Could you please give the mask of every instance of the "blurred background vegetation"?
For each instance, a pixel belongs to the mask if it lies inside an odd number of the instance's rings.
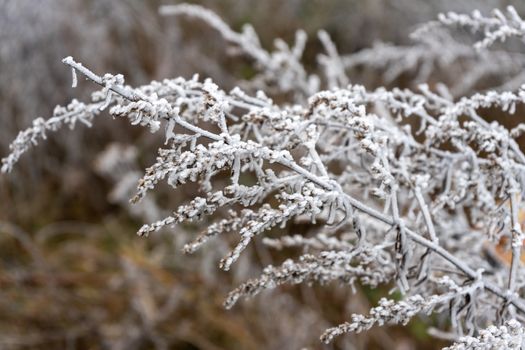
[[[13,173],[0,177],[0,349],[219,349],[436,349],[446,344],[429,337],[423,322],[415,321],[406,328],[380,328],[365,334],[345,336],[326,347],[317,339],[326,327],[345,321],[351,313],[366,312],[386,291],[359,290],[355,295],[345,286],[286,287],[242,303],[228,312],[221,307],[226,293],[243,280],[257,276],[263,266],[294,252],[270,253],[259,241],[228,275],[217,268],[217,261],[228,249],[221,241],[193,256],[183,256],[181,246],[207,224],[180,227],[146,239],[134,235],[141,224],[192,198],[196,189],[189,188],[154,198],[147,208],[130,209],[126,199],[130,189],[121,184],[127,173],[137,174],[152,162],[163,141],[124,121],[99,117],[93,129],[79,128],[73,132],[60,131],[22,159]],[[253,73],[248,61],[229,55],[226,43],[206,24],[182,18],[161,18],[157,13],[157,7],[170,1],[108,0],[0,0],[0,155],[7,155],[9,142],[36,117],[49,117],[55,105],[87,97],[94,87],[81,82],[76,90],[71,89],[70,73],[60,61],[69,54],[98,73],[123,73],[128,84],[137,85],[168,77],[200,75],[211,78],[228,90],[240,79],[249,78]],[[475,8],[487,13],[490,9],[513,4],[523,11],[522,1],[366,0],[204,0],[194,2],[213,9],[237,31],[247,22],[254,26],[266,48],[271,48],[274,37],[291,42],[297,29],[304,29],[310,38],[305,55],[305,66],[315,70],[316,54],[322,48],[315,35],[319,29],[326,29],[342,53],[353,53],[380,41],[403,45],[410,43],[409,34],[417,24],[433,19],[440,11],[470,11]],[[380,73],[358,71],[350,80],[372,88],[384,84]],[[406,76],[400,76],[391,86],[411,86]],[[295,225],[284,230],[307,233],[308,226]]]

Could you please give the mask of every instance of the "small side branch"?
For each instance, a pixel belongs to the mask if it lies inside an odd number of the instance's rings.
[[[522,232],[520,223],[518,217],[518,206],[515,193],[510,193],[511,221],[512,229],[511,227],[512,239],[511,245],[512,249],[512,258],[510,270],[509,275],[508,285],[509,293],[514,293],[516,288],[517,273],[520,265],[521,259],[521,251],[523,244],[524,237]]]

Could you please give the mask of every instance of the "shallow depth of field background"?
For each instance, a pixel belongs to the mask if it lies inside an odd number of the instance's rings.
[[[214,243],[192,257],[183,255],[180,249],[202,226],[188,225],[144,239],[134,235],[142,223],[195,196],[192,188],[160,192],[150,208],[132,210],[115,185],[130,171],[139,171],[152,163],[163,140],[140,128],[130,126],[126,120],[113,120],[101,114],[92,130],[79,126],[73,132],[62,130],[25,156],[11,174],[0,176],[0,349],[222,349],[433,349],[447,344],[428,337],[424,322],[414,320],[405,328],[376,328],[365,334],[344,336],[328,347],[320,344],[318,337],[326,327],[345,321],[351,313],[366,312],[387,290],[360,290],[355,295],[344,285],[285,287],[241,303],[229,312],[221,307],[226,293],[243,280],[257,276],[263,266],[297,252],[270,253],[259,241],[228,274],[219,270],[217,262],[228,249],[224,241]],[[74,97],[84,98],[97,87],[81,79],[77,89],[71,89],[71,73],[60,61],[69,54],[97,73],[122,73],[131,85],[145,84],[154,79],[198,74],[213,78],[222,88],[231,89],[237,80],[251,77],[253,70],[245,59],[228,55],[228,45],[214,31],[200,21],[158,16],[157,7],[172,1],[107,0],[0,0],[0,156],[7,155],[9,142],[36,117],[48,118],[56,104],[65,104]],[[237,31],[246,23],[252,23],[266,48],[271,48],[273,39],[279,37],[291,43],[296,29],[304,28],[310,37],[305,56],[306,66],[315,70],[315,56],[322,48],[315,35],[318,29],[328,30],[341,53],[353,53],[378,41],[409,45],[409,34],[417,24],[433,19],[440,11],[470,11],[476,8],[487,14],[491,8],[513,4],[522,12],[525,6],[520,1],[376,0],[273,0],[259,1],[237,0],[204,1],[192,1],[213,9]],[[351,81],[372,88],[383,85],[381,74],[371,71],[350,74]],[[387,86],[410,87],[410,76],[402,76]],[[103,166],[109,152],[116,152],[120,163]],[[285,230],[306,234],[309,228],[296,225]]]

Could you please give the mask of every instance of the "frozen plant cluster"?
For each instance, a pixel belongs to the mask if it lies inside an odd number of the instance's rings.
[[[353,314],[350,321],[329,329],[320,337],[325,343],[344,333],[363,332],[376,325],[406,324],[417,315],[434,314],[443,334],[457,341],[450,349],[520,348],[525,317],[522,213],[524,209],[525,157],[516,140],[525,132],[525,122],[509,129],[496,122],[487,122],[482,115],[487,110],[518,116],[525,102],[525,86],[503,91],[490,90],[455,97],[445,84],[421,84],[414,90],[380,87],[372,90],[353,83],[348,70],[351,60],[340,55],[326,31],[318,34],[325,53],[319,55],[320,70],[311,72],[301,63],[307,40],[305,33],[298,30],[293,46],[276,39],[274,51],[265,50],[252,26],[236,32],[211,11],[193,4],[162,7],[161,14],[201,18],[218,31],[235,51],[253,62],[256,76],[227,92],[209,79],[168,79],[137,87],[126,86],[122,75],[105,74],[101,77],[69,56],[62,61],[73,70],[73,86],[80,76],[102,86],[87,104],[74,101],[65,108],[56,108],[50,120],[37,119],[29,129],[21,132],[12,144],[10,154],[2,160],[2,172],[10,172],[19,158],[40,140],[64,125],[74,128],[78,122],[90,126],[103,110],[164,137],[155,162],[141,175],[133,202],[146,201],[148,193],[164,182],[175,189],[197,183],[202,194],[172,211],[171,215],[143,226],[138,232],[142,237],[187,222],[210,221],[201,234],[183,248],[189,254],[215,239],[234,239],[238,242],[220,262],[221,269],[230,270],[253,241],[261,239],[269,247],[287,252],[300,251],[301,255],[265,268],[261,275],[235,288],[226,299],[225,307],[232,307],[238,300],[284,284],[340,283],[353,290],[361,286],[389,288],[402,296],[382,299],[367,315]],[[525,32],[525,25],[514,9],[509,8],[506,15],[496,11],[492,17],[446,14],[415,32],[417,38],[431,38],[458,25],[480,31],[484,38],[475,47],[459,46],[466,57],[495,57],[490,45],[511,36],[521,38]],[[281,228],[306,221],[312,225],[306,234],[279,235]],[[426,71],[432,68],[438,57],[415,50]],[[442,43],[441,52],[452,52],[458,48],[453,40]],[[392,54],[388,58],[403,67],[406,54]],[[500,251],[510,251],[508,260]]]
[[[470,337],[463,337],[456,343],[450,347],[447,347],[446,350],[455,350],[478,349],[482,350],[487,349],[521,349],[524,333],[522,325],[515,320],[510,320],[500,327],[491,326],[486,329],[480,330],[478,338]]]

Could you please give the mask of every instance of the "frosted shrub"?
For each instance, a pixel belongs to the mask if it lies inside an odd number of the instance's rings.
[[[57,107],[49,120],[38,119],[11,144],[11,153],[2,160],[2,172],[9,172],[24,153],[61,126],[92,125],[103,110],[160,135],[164,142],[154,163],[141,175],[133,202],[142,202],[162,181],[177,189],[196,182],[202,194],[177,208],[170,215],[141,227],[137,232],[143,237],[188,221],[213,220],[201,234],[183,248],[188,254],[225,235],[238,237],[238,242],[220,262],[221,269],[230,270],[252,241],[260,240],[273,249],[301,248],[302,255],[265,268],[261,275],[232,290],[224,305],[230,308],[243,297],[250,297],[283,284],[318,283],[328,286],[337,281],[353,290],[359,286],[384,287],[400,292],[401,298],[384,298],[366,315],[353,314],[348,322],[329,329],[320,337],[325,343],[344,333],[359,332],[387,324],[406,324],[418,314],[441,314],[441,333],[457,341],[450,349],[520,348],[522,342],[525,302],[522,297],[525,281],[521,256],[523,235],[520,216],[524,208],[525,158],[516,141],[525,131],[525,123],[508,129],[496,122],[486,122],[480,115],[484,109],[512,115],[525,101],[525,87],[502,91],[485,91],[455,98],[445,84],[422,84],[415,90],[378,88],[371,90],[352,83],[347,71],[356,64],[377,64],[378,59],[367,61],[372,50],[342,57],[325,31],[318,34],[326,53],[319,55],[320,72],[309,72],[301,63],[307,36],[299,30],[292,46],[278,39],[272,52],[263,48],[252,26],[236,33],[214,13],[192,4],[162,7],[164,15],[183,15],[200,18],[216,28],[233,49],[251,59],[258,74],[227,92],[208,79],[168,79],[137,87],[126,86],[122,75],[98,75],[69,56],[62,61],[72,69],[74,87],[83,77],[102,87],[87,104],[74,101],[66,107]],[[417,30],[413,37],[435,46],[436,35],[449,37],[438,50],[427,52],[419,48],[378,47],[371,49],[390,53],[386,67],[399,66],[399,73],[417,63],[419,80],[427,80],[436,63],[444,65],[440,54],[450,54],[451,60],[494,62],[513,56],[489,51],[492,44],[510,36],[523,37],[525,24],[511,7],[506,14],[495,12],[493,17],[447,14]],[[458,25],[482,31],[483,39],[474,47],[456,44],[447,28]],[[305,221],[313,223],[308,234],[260,238],[271,229]],[[407,65],[407,52],[416,58]],[[511,251],[509,260],[501,251]],[[154,217],[159,211],[141,216]]]

